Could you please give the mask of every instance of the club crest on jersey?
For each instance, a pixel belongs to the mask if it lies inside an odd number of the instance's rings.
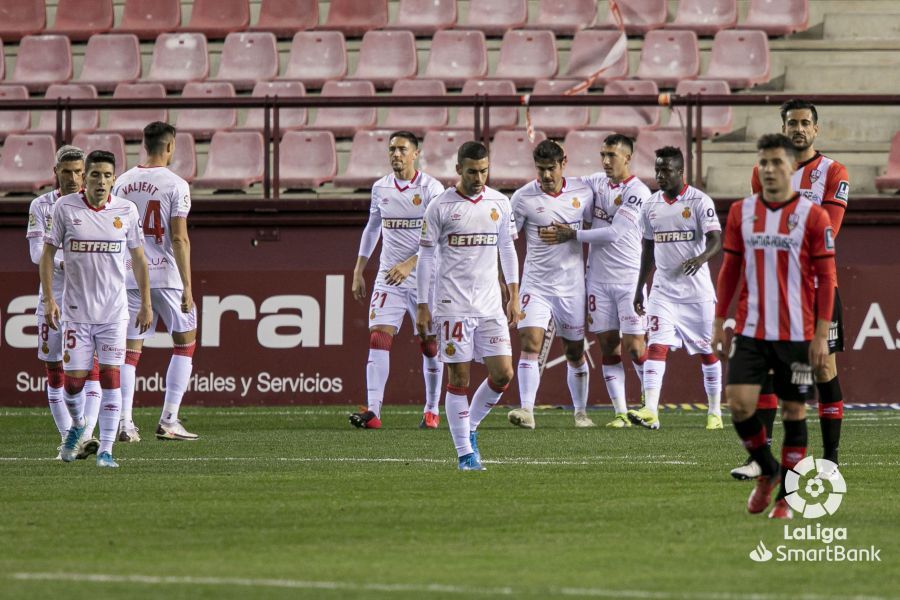
[[[415,194],[412,199],[412,203],[414,206],[418,206],[422,204],[422,199],[420,195],[419,194]]]
[[[811,183],[815,183],[821,176],[821,171],[817,169],[815,169],[810,172],[810,179]]]
[[[496,208],[492,208],[491,210],[490,217],[493,221],[497,221],[500,217],[500,215]]]
[[[683,218],[688,219],[690,218],[692,213],[691,212],[690,207],[685,207],[682,213]]]
[[[623,202],[621,195],[617,195],[613,203],[617,206],[621,206]]]
[[[114,218],[113,222],[113,226],[117,229],[121,229],[123,226],[121,219],[118,216]]]
[[[456,351],[456,350],[452,342],[448,342],[444,352],[447,356],[451,356],[455,355]]]
[[[787,222],[786,226],[787,226],[788,231],[791,231],[799,225],[800,218],[798,214],[795,213],[788,216]]]
[[[572,202],[572,206],[577,209],[581,207],[581,204],[578,198],[573,198]]]

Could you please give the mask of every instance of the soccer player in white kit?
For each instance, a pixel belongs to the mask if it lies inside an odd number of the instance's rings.
[[[506,417],[513,425],[530,429],[535,427],[533,409],[540,381],[539,353],[551,320],[555,321],[556,331],[562,341],[567,361],[567,383],[573,404],[576,427],[591,427],[595,424],[586,414],[589,380],[589,373],[584,354],[584,327],[585,311],[583,250],[579,242],[557,244],[555,240],[550,244],[541,240],[539,232],[552,228],[554,223],[562,223],[574,229],[580,229],[585,205],[590,204],[593,192],[582,180],[563,176],[566,163],[565,151],[561,145],[551,140],[544,140],[533,149],[533,158],[538,177],[516,191],[510,200],[518,231],[525,230],[527,249],[520,291],[520,303],[522,314],[517,326],[521,345],[521,353],[517,371],[521,407],[511,410]]]
[[[153,121],[143,129],[143,144],[147,154],[146,163],[131,169],[118,178],[113,193],[134,203],[141,217],[141,226],[144,236],[144,251],[148,262],[153,316],[150,327],[144,331],[135,325],[135,318],[142,305],[136,275],[129,269],[126,280],[130,324],[128,329],[125,362],[122,368],[122,386],[123,406],[119,429],[119,442],[137,442],[141,439],[132,417],[136,372],[144,340],[154,336],[157,320],[161,317],[173,339],[174,349],[166,375],[164,405],[155,433],[159,440],[197,440],[199,436],[186,430],[178,418],[180,406],[191,376],[193,355],[196,345],[196,308],[193,301],[191,284],[190,245],[186,221],[192,204],[188,183],[168,168],[175,150],[176,128],[166,123]]]
[[[710,345],[715,305],[715,295],[707,262],[722,250],[721,228],[712,199],[701,191],[684,183],[684,158],[679,148],[664,147],[656,150],[656,179],[660,189],[645,202],[643,208],[643,250],[634,301],[635,312],[648,318],[649,341],[648,358],[644,365],[645,407],[626,413],[632,422],[650,429],[659,429],[658,407],[667,354],[670,347],[684,347],[691,354],[700,354],[705,388],[708,402],[707,429],[722,429],[720,401],[721,397],[721,364]],[[656,270],[648,304],[644,305],[644,286],[654,266]]]
[[[138,212],[133,203],[110,194],[115,178],[115,156],[107,151],[93,151],[85,159],[85,190],[59,198],[54,206],[51,229],[46,236],[40,267],[45,319],[50,328],[62,331],[64,374],[64,399],[72,421],[61,451],[62,461],[75,461],[78,442],[85,428],[83,388],[96,352],[100,365],[101,400],[100,425],[100,445],[96,461],[99,467],[119,467],[112,457],[112,449],[118,426],[121,403],[119,368],[124,362],[128,309],[125,291],[126,247],[138,282],[142,301],[136,320],[138,328],[147,330],[151,316],[149,281]],[[63,250],[65,280],[62,307],[55,301],[52,291],[54,260],[59,249]]]
[[[58,187],[34,199],[30,205],[26,238],[29,244],[30,255],[33,263],[39,265],[43,250],[44,238],[51,230],[53,206],[60,197],[82,190],[84,173],[84,152],[79,148],[68,145],[60,148],[56,155],[56,163],[53,169]],[[61,332],[50,328],[44,317],[43,291],[39,289],[36,317],[39,334],[38,359],[45,363],[49,407],[58,431],[63,442],[71,425],[71,417],[63,400],[64,374],[62,363],[63,348]],[[92,437],[99,413],[100,398],[99,371],[95,362],[92,372],[85,384],[85,430],[79,445],[76,458],[83,459],[97,452],[100,442]],[[60,250],[54,260],[52,290],[56,303],[61,305],[64,283],[64,267],[63,254]],[[56,458],[61,461],[61,445]]]
[[[380,236],[383,240],[378,273],[369,308],[369,324],[370,338],[367,365],[367,410],[349,415],[350,423],[359,428],[377,429],[381,427],[381,410],[390,364],[390,351],[394,337],[401,327],[404,315],[409,314],[414,326],[416,315],[416,265],[420,234],[426,207],[445,190],[438,181],[415,168],[419,153],[419,140],[412,132],[398,131],[390,134],[388,151],[392,172],[376,182],[372,187],[369,219],[363,233],[353,275],[352,294],[357,301],[364,303],[367,295],[364,270]],[[436,336],[432,335],[421,340],[425,389],[425,406],[420,428],[436,429],[440,423],[439,404],[443,367],[438,358]]]
[[[477,442],[477,427],[498,402],[513,376],[509,327],[517,323],[520,315],[518,295],[518,263],[514,243],[517,235],[509,199],[486,185],[489,168],[488,151],[482,143],[471,141],[463,144],[458,151],[456,167],[460,182],[437,197],[427,209],[422,229],[418,263],[417,297],[418,301],[416,327],[422,337],[437,332],[441,359],[448,367],[448,380],[445,409],[452,438],[457,451],[459,470],[483,470]],[[485,363],[489,374],[469,401],[470,364],[473,359]],[[510,298],[504,314],[499,283],[498,256]],[[428,283],[433,273],[437,276],[434,298],[434,320],[430,306],[431,292]],[[440,261],[436,268],[435,253],[439,247]]]

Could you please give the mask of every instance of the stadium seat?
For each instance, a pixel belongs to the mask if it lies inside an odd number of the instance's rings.
[[[379,89],[389,89],[398,80],[417,76],[418,68],[415,41],[415,36],[410,31],[368,31],[363,37],[359,52],[356,72],[351,79],[369,80]]]
[[[586,79],[596,72],[613,49],[620,36],[619,31],[589,30],[576,32],[569,55],[569,60],[563,77],[569,78]],[[596,80],[593,87],[598,87],[615,80],[628,77],[629,65],[627,47],[625,50],[616,61],[605,70]]]
[[[97,98],[97,91],[93,86],[84,84],[53,84],[48,87],[44,96],[45,99],[71,98],[76,99]],[[91,132],[97,129],[99,125],[99,110],[71,110],[72,119],[71,128],[72,133]],[[41,111],[38,123],[32,131],[40,133],[56,133],[56,111]]]
[[[6,0],[0,10],[0,38],[7,43],[15,42],[26,36],[37,34],[44,30],[46,26],[46,12],[44,0]]]
[[[233,108],[206,108],[202,109],[183,109],[178,111],[177,120],[177,129],[191,134],[197,139],[203,140],[208,139],[217,131],[232,129],[237,125],[237,111]],[[182,98],[227,98],[236,96],[234,88],[229,82],[192,82],[186,84],[182,93]]]
[[[459,27],[466,29],[476,29],[482,31],[485,35],[490,37],[501,36],[508,30],[521,28],[525,26],[528,19],[527,0],[480,0],[476,3],[470,2],[469,12],[466,24]]]
[[[707,138],[731,132],[733,123],[732,107],[728,106],[705,106],[703,110],[702,125],[702,137]],[[704,94],[727,95],[731,93],[727,82],[720,80],[686,80],[679,83],[676,89],[676,95]],[[668,125],[663,129],[676,129],[680,131],[687,125],[686,106],[675,106]]]
[[[737,5],[737,0],[680,0],[675,20],[664,27],[668,29],[689,29],[701,36],[711,36],[724,29],[730,29],[736,26],[738,16]]]
[[[556,35],[570,36],[594,23],[597,11],[597,0],[540,0],[538,7],[538,16],[535,23],[524,26],[527,28],[552,30]]]
[[[305,96],[305,88],[301,82],[287,81],[276,81],[272,82],[258,82],[253,89],[252,96],[256,97],[275,96],[284,97],[300,97]],[[307,120],[307,110],[303,108],[279,108],[279,131],[281,135],[287,131],[305,127]],[[249,129],[263,132],[264,127],[264,116],[263,109],[248,109],[245,124],[239,128],[243,130]],[[274,129],[274,121],[270,121],[270,127]]]
[[[437,31],[454,27],[457,20],[457,0],[400,0],[397,15],[397,20],[387,25],[386,29],[396,29],[412,31],[416,36],[433,36]]]
[[[900,131],[894,134],[891,144],[886,171],[884,175],[876,177],[875,186],[879,191],[897,191],[900,187]]]
[[[571,130],[583,128],[588,125],[590,117],[590,106],[532,106],[530,111],[533,127],[544,132],[548,136],[552,138],[562,138]],[[569,80],[557,79],[555,80],[543,80],[537,81],[532,92],[532,97],[540,95],[560,95],[580,82],[576,80]],[[578,95],[586,95],[586,90],[579,93]]]
[[[319,22],[318,0],[262,0],[260,5],[258,21],[250,30],[255,31],[268,31],[282,39],[291,39],[296,32],[315,28]]]
[[[669,130],[642,130],[638,135],[635,145],[631,165],[631,172],[642,180],[646,185],[652,189],[658,188],[655,178],[655,151],[661,147],[672,146],[680,148],[687,161],[685,135],[679,131]]]
[[[389,109],[382,128],[397,130],[401,129],[410,131],[421,137],[426,131],[445,128],[447,124],[449,111],[447,107],[435,106],[425,107],[393,107]],[[392,95],[399,96],[443,96],[447,94],[443,82],[436,80],[429,80],[425,79],[417,80],[399,80],[393,87]]]
[[[0,191],[13,192],[29,192],[34,193],[55,183],[55,177],[52,170],[55,163],[56,143],[53,135],[18,135],[14,134],[7,137],[4,143],[2,155],[0,155]]]
[[[650,106],[625,106],[603,105],[600,109],[597,121],[592,127],[593,129],[612,130],[634,137],[639,130],[654,129],[659,126],[661,109],[658,105]],[[658,95],[659,91],[655,82],[640,80],[610,82],[604,90],[604,96],[617,95]]]
[[[745,88],[770,81],[770,60],[768,39],[764,31],[736,30],[722,30],[715,35],[708,70],[702,79],[721,79],[727,81],[732,88]]]
[[[30,35],[22,38],[19,45],[12,79],[8,83],[25,85],[30,93],[41,92],[45,91],[49,85],[68,82],[72,76],[72,61],[69,37],[57,35]]]
[[[464,84],[461,95],[487,94],[496,95],[516,95],[515,83],[508,80],[470,80]],[[500,129],[508,129],[518,126],[519,110],[514,106],[504,106],[502,107],[491,107],[490,112],[490,120],[489,124],[491,133],[495,132]],[[474,109],[469,107],[460,107],[457,111],[456,119],[453,127],[459,129],[467,129],[471,131],[474,127]]]
[[[348,37],[359,37],[368,31],[384,28],[388,22],[388,0],[368,0],[364,2],[357,0],[331,0],[325,24],[319,26],[319,29],[328,30],[338,30]]]
[[[80,133],[75,135],[71,144],[82,149],[87,153],[96,150],[105,150],[114,154],[116,162],[115,174],[118,176],[125,172],[128,168],[126,147],[124,138],[119,133]]]
[[[5,78],[6,71],[5,70],[5,51],[2,39],[0,39],[0,82]]]
[[[337,163],[335,139],[331,131],[292,131],[285,134],[280,143],[279,152],[279,186],[284,189],[314,189],[334,179],[337,171]]]
[[[390,171],[390,167],[387,150],[391,131],[387,130],[360,131],[354,135],[350,153],[350,157],[344,174],[334,178],[334,186],[357,189],[370,188],[375,181]]]
[[[529,181],[536,178],[536,172],[532,152],[534,146],[547,138],[543,132],[536,131],[534,143],[529,140],[525,130],[509,130],[499,132],[495,135],[490,148],[490,169],[488,185],[497,189],[511,190],[520,187]]]
[[[250,13],[248,0],[194,0],[191,4],[191,14],[189,23],[180,29],[181,31],[202,33],[209,39],[224,39],[229,33],[247,30],[250,23]]]
[[[122,20],[116,31],[120,33],[134,33],[141,41],[151,41],[156,39],[160,34],[174,32],[181,24],[181,7],[180,0],[125,0]]]
[[[219,64],[218,73],[210,80],[230,82],[238,91],[252,90],[257,81],[266,81],[277,77],[279,68],[279,57],[276,38],[274,34],[269,32],[243,32],[228,34],[225,40]]]
[[[204,34],[194,33],[166,33],[161,35],[156,39],[149,74],[145,80],[152,82],[160,82],[169,90],[180,90],[189,82],[205,80],[209,73],[209,64],[207,42]]]
[[[117,84],[137,81],[141,75],[141,60],[139,39],[133,34],[99,34],[90,37],[86,46],[81,73],[77,82],[92,85],[100,92],[106,92],[113,91]]]
[[[82,42],[87,40],[92,36],[110,31],[114,23],[114,13],[112,0],[58,0],[55,13],[55,25],[46,32],[50,33],[69,36],[70,40]]]
[[[627,35],[643,35],[651,30],[663,27],[667,20],[668,0],[616,0],[618,5]],[[618,28],[611,10],[607,14],[606,22],[597,26],[604,29]]]
[[[740,25],[744,29],[758,29],[764,31],[771,36],[780,36],[802,31],[808,30],[809,18],[809,0],[751,0],[746,20]]]
[[[31,120],[30,112],[26,110],[19,110],[13,111],[5,110],[0,112],[0,140],[11,134],[19,134],[25,132],[30,126]],[[19,85],[0,85],[0,100],[24,100],[29,98],[27,87]]]
[[[253,184],[262,182],[264,173],[263,155],[265,142],[261,133],[246,131],[236,132],[218,131],[213,135],[208,152],[206,168],[202,176],[194,180],[193,186],[197,188],[224,190],[241,190]]]
[[[153,108],[151,109],[124,109],[110,110],[106,126],[101,130],[105,132],[119,132],[127,141],[142,140],[143,129],[147,124],[155,121],[168,122],[168,111],[164,108]],[[166,92],[164,86],[159,83],[139,83],[123,83],[116,86],[113,96],[114,99],[166,98]]]
[[[302,81],[307,89],[320,89],[326,81],[342,79],[347,74],[347,56],[345,39],[343,33],[336,31],[324,32],[299,32],[294,35],[291,46],[288,62],[285,73],[279,80]]]
[[[429,60],[423,78],[439,79],[449,88],[457,89],[470,79],[482,79],[488,74],[488,61],[485,34],[480,31],[470,31],[446,30],[437,32],[434,36],[431,43]]]
[[[458,150],[461,144],[473,138],[471,130],[447,130],[427,132],[421,145],[420,162],[420,169],[424,172],[438,180],[446,186],[454,185],[459,179],[456,169]]]
[[[567,172],[585,176],[603,171],[601,153],[604,143],[604,139],[614,131],[586,130],[576,130],[568,133],[563,143],[566,151],[567,161]]]
[[[655,30],[647,33],[641,50],[640,61],[636,75],[639,79],[652,80],[661,88],[674,88],[680,80],[696,78],[699,73],[700,63],[700,55],[697,34],[689,30]]]
[[[377,120],[377,108],[356,107],[358,108],[321,108],[316,111],[315,129],[331,130],[336,137],[351,137],[359,130],[366,130],[374,128]],[[328,81],[323,87],[321,93],[322,97],[375,96],[375,87],[370,81]]]
[[[498,63],[493,79],[511,80],[519,87],[533,87],[535,81],[539,79],[549,79],[556,76],[558,69],[558,63],[555,37],[552,31],[542,30],[517,30],[506,32],[503,37]]]
[[[190,183],[195,179],[197,170],[195,144],[192,134],[181,132],[176,133],[175,149],[169,169]],[[145,148],[141,145],[139,153],[139,165],[146,164],[147,155]]]

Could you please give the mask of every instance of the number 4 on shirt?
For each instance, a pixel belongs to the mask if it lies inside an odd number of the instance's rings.
[[[451,337],[458,342],[463,342],[463,335],[462,322],[457,322],[453,324],[452,331],[451,335],[450,321],[444,321],[443,325],[444,329],[444,339],[448,341]]]
[[[142,228],[145,235],[154,237],[157,244],[161,244],[165,233],[164,225],[161,213],[161,203],[157,200],[149,200],[146,207],[142,223]]]

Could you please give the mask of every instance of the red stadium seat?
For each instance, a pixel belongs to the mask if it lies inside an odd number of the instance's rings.
[[[110,31],[114,23],[114,13],[112,0],[58,0],[55,14],[56,18],[54,26],[48,29],[47,33],[66,35],[73,41],[83,42],[92,36]]]
[[[219,64],[218,74],[210,80],[230,82],[238,91],[251,90],[257,81],[267,81],[277,77],[279,68],[279,57],[276,38],[274,34],[267,32],[229,33],[225,40]]]
[[[330,0],[326,23],[318,28],[325,30],[338,30],[348,37],[359,37],[368,31],[384,28],[388,22],[388,0],[367,0],[363,2],[356,0]]]
[[[597,0],[540,0],[538,7],[538,17],[535,23],[526,26],[526,28],[551,30],[557,35],[563,35],[570,36],[590,25],[595,21],[597,10]]]
[[[412,31],[416,36],[433,36],[437,31],[454,27],[457,20],[457,0],[400,0],[396,21],[388,24],[387,29],[396,29]]]
[[[652,189],[658,188],[655,178],[655,151],[661,147],[670,146],[679,147],[687,160],[685,137],[680,131],[668,130],[642,130],[638,135],[634,148],[634,152],[631,162],[631,172],[642,180],[646,185]]]
[[[188,133],[176,132],[175,149],[173,154],[172,161],[168,168],[189,183],[193,181],[196,176],[196,158],[195,143],[192,135]],[[145,165],[147,157],[145,148],[141,145],[139,153],[139,165]]]
[[[379,89],[389,88],[398,80],[417,76],[418,68],[415,41],[415,37],[410,31],[369,31],[363,37],[358,57],[357,69],[352,79],[369,80]]]
[[[246,30],[250,23],[249,0],[193,0],[190,20],[187,25],[181,28],[182,31],[203,33],[208,39],[221,39],[226,37],[229,33]]]
[[[121,22],[116,31],[120,33],[132,33],[138,36],[140,40],[145,41],[155,40],[160,34],[172,32],[179,28],[181,24],[181,7],[180,0],[125,0],[125,4]]]
[[[659,126],[661,109],[657,106],[601,106],[598,119],[592,128],[596,129],[616,131],[634,137],[639,130],[654,129]],[[611,82],[604,90],[604,96],[617,95],[658,95],[659,91],[657,86],[653,81],[632,80]]]
[[[426,131],[443,128],[448,124],[448,107],[434,106],[426,107],[396,107],[390,108],[383,126],[386,129],[401,130],[408,130],[421,137]],[[410,80],[399,80],[393,87],[392,95],[401,96],[443,96],[447,94],[443,82],[436,80]]]
[[[620,38],[620,33],[616,31],[592,30],[584,30],[576,33],[572,43],[567,67],[563,77],[570,78],[586,79],[599,70],[604,61],[613,49]],[[598,87],[608,82],[627,77],[629,68],[627,45],[620,55],[596,80],[594,87]]]
[[[293,131],[285,134],[280,143],[279,156],[279,175],[280,187],[286,189],[314,189],[334,179],[337,171],[337,163],[335,139],[332,133],[328,131]]]
[[[70,80],[72,76],[72,59],[69,38],[65,36],[55,35],[30,35],[22,38],[20,42],[12,79],[8,82],[25,85],[31,93],[45,91],[49,85],[57,83],[64,83]]]
[[[639,79],[652,80],[661,88],[671,88],[676,86],[680,80],[696,78],[699,73],[700,63],[700,55],[697,34],[689,30],[656,30],[646,33],[641,53],[639,66],[636,75]]]
[[[579,131],[572,131],[566,136],[563,144],[566,151],[568,172],[577,175],[588,175],[598,172],[603,171],[601,153],[604,143],[604,139],[614,132],[597,130]]]
[[[721,79],[727,81],[732,88],[745,88],[769,81],[771,67],[767,34],[761,31],[741,30],[723,30],[715,35],[710,62],[707,72],[702,78],[707,79]]]
[[[516,95],[515,85],[512,81],[504,80],[470,80],[465,83],[462,90],[462,95],[488,94],[495,95]],[[506,106],[502,107],[491,107],[490,112],[490,120],[489,124],[491,133],[501,129],[512,128],[518,126],[519,114],[518,108],[513,106]],[[453,128],[473,130],[474,126],[474,109],[466,107],[459,107]]]
[[[205,173],[193,182],[193,187],[206,189],[237,190],[246,188],[253,184],[262,182],[264,171],[263,156],[265,143],[261,133],[247,131],[235,132],[219,131],[213,135],[209,148]]]
[[[525,27],[528,19],[527,0],[480,0],[476,3],[470,2],[469,12],[467,23],[459,27],[467,29],[477,29],[492,37],[503,35],[507,30]]]
[[[737,0],[681,0],[678,6],[678,11],[673,22],[666,25],[666,29],[689,29],[702,36],[715,35],[719,30],[735,28],[738,16],[737,7]]]
[[[704,106],[702,115],[702,137],[707,138],[722,134],[729,133],[732,129],[733,121],[732,108],[728,106]],[[704,94],[727,95],[731,93],[727,82],[719,80],[686,80],[679,83],[676,89],[676,95]],[[687,125],[686,107],[678,106],[674,108],[668,125],[665,129],[676,129],[680,131]]]
[[[44,0],[6,0],[0,9],[0,38],[8,43],[17,41],[25,36],[37,34],[43,31],[46,26],[46,12]]]
[[[334,186],[357,189],[371,188],[372,184],[390,170],[387,150],[391,131],[384,130],[358,132],[354,135],[348,164],[345,173],[334,179]]]
[[[87,153],[96,150],[103,150],[108,151],[114,154],[116,162],[116,166],[115,170],[116,176],[120,175],[128,169],[126,148],[124,138],[119,133],[80,133],[75,135],[71,144],[82,149]]]
[[[551,138],[562,138],[571,130],[583,128],[588,125],[590,117],[590,108],[586,106],[533,106],[530,110],[533,125],[535,129],[542,131]],[[576,80],[558,80],[541,80],[536,83],[532,92],[532,97],[540,95],[560,95],[580,82]],[[582,91],[577,95],[585,95],[587,91]]]
[[[81,73],[77,82],[94,85],[100,92],[108,92],[114,90],[117,84],[137,81],[141,75],[141,65],[140,46],[138,38],[132,34],[99,34],[90,37],[86,46]]]
[[[351,137],[359,130],[366,130],[374,128],[377,120],[377,108],[322,108],[317,110],[315,129],[331,130],[336,137]],[[370,81],[328,81],[323,87],[321,93],[322,97],[375,96],[375,87]]]
[[[320,89],[326,81],[342,79],[347,74],[347,56],[345,38],[341,32],[333,31],[317,32],[299,32],[294,35],[285,74],[278,79],[285,80],[302,81],[307,89]]]
[[[55,164],[56,143],[53,135],[9,135],[4,142],[2,155],[0,155],[0,191],[15,192],[29,192],[34,193],[55,183],[55,178],[52,169]]]
[[[209,73],[209,64],[207,42],[204,34],[194,33],[166,33],[159,36],[156,40],[149,74],[146,80],[152,82],[159,82],[166,86],[167,90],[180,90],[189,82],[205,80]]]
[[[893,137],[889,154],[886,171],[884,175],[876,177],[875,184],[876,188],[880,191],[888,191],[900,189],[900,132],[896,132]]]
[[[769,36],[780,36],[807,30],[809,23],[809,0],[751,0],[747,17],[741,25],[743,29],[757,29],[765,31]]]
[[[275,96],[284,97],[305,97],[305,88],[301,82],[287,81],[275,81],[273,82],[258,82],[253,89],[252,96],[256,97]],[[307,110],[303,108],[280,108],[279,113],[279,130],[281,135],[287,131],[305,127],[307,120]],[[262,131],[264,127],[264,116],[263,109],[248,109],[246,122],[239,128]],[[274,121],[270,119],[270,128],[274,128]]]
[[[438,180],[446,186],[455,185],[459,178],[456,171],[457,157],[457,152],[461,144],[469,140],[473,139],[471,130],[446,130],[427,132],[421,145],[420,166],[422,171]]]
[[[0,140],[11,134],[17,134],[25,132],[30,126],[31,120],[30,112],[26,110],[16,111],[0,111]],[[19,85],[0,85],[0,100],[23,100],[28,99],[29,95],[26,87]]]
[[[142,140],[143,128],[148,124],[155,121],[168,122],[168,111],[164,108],[158,109],[125,109],[109,110],[107,124],[102,130],[106,132],[119,132],[127,141]],[[164,86],[159,83],[139,83],[124,83],[117,85],[112,98],[143,99],[141,98],[166,98],[166,92]]]
[[[558,66],[555,37],[552,31],[540,30],[517,30],[504,33],[497,67],[493,78],[511,80],[519,87],[533,87],[535,80],[553,78],[557,74]]]
[[[45,99],[70,98],[74,99],[97,98],[97,91],[93,86],[84,84],[54,84],[49,86],[45,94]],[[85,132],[91,132],[97,129],[99,125],[99,110],[74,110],[71,112],[72,118],[71,129],[72,133]],[[56,111],[41,111],[38,124],[32,131],[43,133],[52,133],[56,131]]]
[[[177,122],[177,129],[191,134],[197,139],[209,139],[215,132],[234,128],[237,124],[237,111],[232,108],[205,108],[203,109],[183,109],[178,111]],[[193,82],[185,85],[181,98],[229,98],[236,96],[234,88],[229,82]]]
[[[536,178],[536,172],[532,152],[534,147],[547,137],[540,131],[535,132],[535,139],[532,143],[524,130],[510,130],[498,132],[491,143],[490,152],[490,169],[488,185],[495,188],[508,190],[515,189]]]
[[[666,23],[668,11],[668,0],[616,0],[628,35],[642,35],[651,30],[661,28]],[[597,26],[601,28],[617,28],[616,21],[611,11],[608,11],[606,22]]]
[[[258,22],[249,30],[258,31],[267,31],[274,34],[279,38],[292,38],[296,32],[315,28],[319,22],[318,0],[261,0]]]
[[[449,88],[460,88],[467,80],[484,78],[488,72],[488,62],[486,42],[484,33],[480,31],[470,31],[449,30],[436,32],[432,40],[429,61],[423,78],[439,79]]]

